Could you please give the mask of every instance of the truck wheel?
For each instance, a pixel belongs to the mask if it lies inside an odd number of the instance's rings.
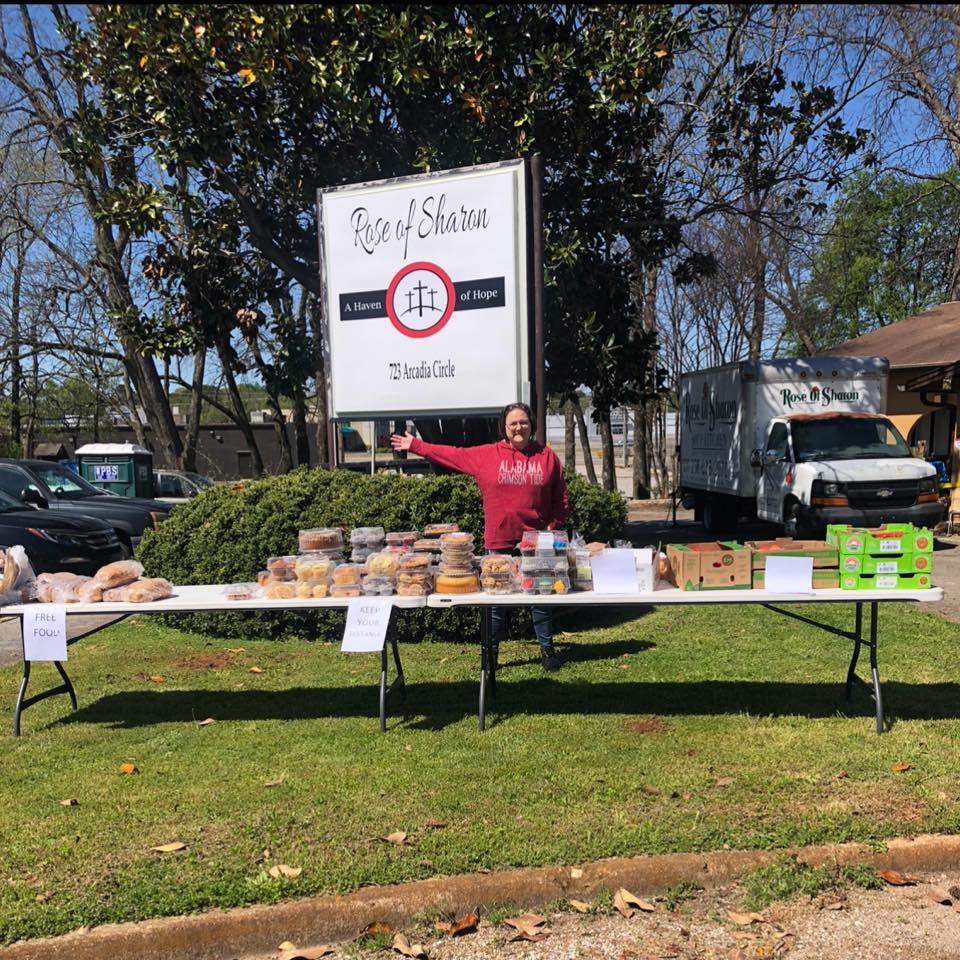
[[[705,529],[708,533],[715,534],[730,532],[735,524],[734,512],[728,502],[728,498],[718,495],[705,497],[703,504],[703,522]]]
[[[794,539],[802,539],[804,535],[800,503],[796,501],[792,501],[785,506],[783,525],[785,536]]]

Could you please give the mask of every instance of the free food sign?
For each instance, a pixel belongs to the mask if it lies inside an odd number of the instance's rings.
[[[332,416],[361,418],[452,413],[490,413],[528,394],[525,183],[523,161],[509,162],[321,191],[318,196],[321,254],[325,283],[329,389]]]

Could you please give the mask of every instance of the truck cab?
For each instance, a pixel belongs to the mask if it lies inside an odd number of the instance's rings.
[[[751,464],[756,474],[756,511],[759,518],[782,524],[787,536],[822,538],[830,522],[874,527],[890,521],[932,527],[943,518],[943,508],[939,501],[936,471],[926,462],[913,457],[903,437],[886,417],[871,413],[833,412],[782,416],[770,420],[764,446],[751,452]]]

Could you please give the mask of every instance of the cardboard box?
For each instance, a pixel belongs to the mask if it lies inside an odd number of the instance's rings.
[[[893,574],[849,574],[843,573],[841,577],[840,589],[853,591],[860,590],[909,590],[926,589],[932,587],[932,577],[927,573]]]
[[[668,545],[667,552],[671,581],[683,591],[697,591],[731,589],[751,589],[751,549],[731,541],[715,542]]]
[[[752,550],[752,570],[765,570],[767,556],[772,555],[784,557],[812,557],[814,569],[825,568],[837,569],[839,562],[838,546],[825,541],[811,540],[798,540],[790,538],[778,538],[774,540],[749,541],[744,544]]]
[[[851,554],[883,555],[907,553],[933,553],[933,536],[927,528],[917,528],[911,524],[885,524],[875,528],[854,527],[847,525],[830,524],[827,528],[826,538],[829,543],[836,544],[841,557]]]
[[[899,554],[850,554],[842,557],[840,567],[842,574],[899,575],[917,573],[924,573],[928,574],[932,573],[933,555],[925,552],[917,553],[908,552]]]
[[[837,589],[840,584],[840,571],[836,568],[815,568],[812,572],[812,589]],[[763,589],[765,581],[765,569],[754,569],[752,573],[752,584],[754,589]]]

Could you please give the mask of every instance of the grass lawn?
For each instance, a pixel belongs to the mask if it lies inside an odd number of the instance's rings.
[[[406,711],[394,700],[387,735],[377,732],[377,655],[341,655],[337,645],[214,640],[165,628],[149,617],[112,628],[71,647],[70,671],[81,703],[75,714],[62,696],[28,709],[19,741],[8,734],[20,668],[0,670],[0,779],[0,943],[66,931],[77,926],[205,910],[478,869],[579,862],[608,856],[885,838],[924,831],[956,832],[960,811],[960,686],[955,678],[957,626],[906,605],[882,607],[880,665],[890,732],[875,736],[872,702],[862,689],[845,702],[842,683],[849,659],[849,642],[758,607],[662,607],[630,621],[596,611],[556,625],[566,667],[554,676],[543,673],[533,644],[510,643],[503,648],[499,696],[484,734],[477,732],[477,646],[428,644],[401,648],[409,688]],[[852,621],[852,607],[804,606],[802,613],[839,625]],[[33,693],[54,681],[52,665],[38,664],[31,681]],[[271,877],[269,868],[282,864],[303,869],[297,878]],[[150,848],[176,841],[187,844],[183,853],[158,853]],[[409,834],[402,846],[380,839],[397,830]],[[129,762],[140,772],[119,772]]]

